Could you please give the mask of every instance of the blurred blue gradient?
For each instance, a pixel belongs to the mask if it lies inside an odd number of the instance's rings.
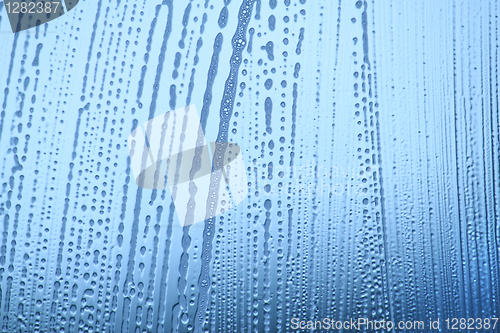
[[[381,321],[424,321],[426,326],[417,332],[433,332],[428,321],[440,319],[442,332],[448,332],[446,318],[498,318],[500,306],[499,253],[500,244],[499,35],[499,2],[470,0],[417,1],[243,0],[140,1],[120,0],[81,0],[71,12],[46,24],[13,35],[4,3],[0,1],[0,113],[0,325],[2,332],[294,332],[293,318],[304,321],[367,319]],[[207,142],[237,142],[245,158],[249,194],[239,206],[204,222],[181,228],[169,190],[148,190],[137,187],[131,170],[127,138],[134,129],[155,116],[192,104],[196,105]],[[474,332],[495,332],[494,328],[475,327]]]

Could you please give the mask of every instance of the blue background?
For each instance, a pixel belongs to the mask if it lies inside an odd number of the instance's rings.
[[[11,33],[5,6],[0,1],[0,321],[3,332],[291,332],[291,318],[306,320],[368,318],[375,320],[417,320],[497,317],[500,309],[499,255],[500,163],[498,76],[499,46],[499,3],[492,0],[395,1],[267,0],[130,1],[82,0],[73,10],[57,20],[17,34]],[[247,200],[222,216],[181,229],[169,192],[138,189],[130,168],[127,137],[135,127],[153,117],[189,104],[196,104],[209,141],[237,141],[245,157],[249,190]]]

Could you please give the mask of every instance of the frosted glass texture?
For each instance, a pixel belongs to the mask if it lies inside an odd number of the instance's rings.
[[[64,2],[65,14],[40,25],[12,34],[6,3],[0,1],[0,323],[2,332],[297,332],[297,321],[324,320],[424,321],[425,327],[407,332],[438,332],[428,323],[439,319],[442,333],[447,331],[445,319],[469,318],[485,320],[500,317],[500,240],[499,3],[495,0],[394,1],[280,0],[82,0]],[[237,177],[225,161],[214,158],[209,180],[198,187],[205,192],[211,187],[235,192],[241,202],[234,204],[207,193],[209,200],[178,199],[167,170],[157,176],[163,187],[143,188],[136,184],[128,139],[133,131],[146,133],[149,120],[190,105],[195,105],[201,131],[184,131],[183,139],[233,143],[241,149],[243,177]],[[191,225],[183,222],[193,204],[210,212],[209,219]],[[154,132],[150,143],[143,134],[143,146],[158,147],[161,134]],[[194,182],[190,171],[182,191],[195,195]],[[232,175],[239,183],[237,191],[223,181]],[[476,328],[470,332],[496,332],[497,328]],[[374,332],[361,326],[358,332]]]

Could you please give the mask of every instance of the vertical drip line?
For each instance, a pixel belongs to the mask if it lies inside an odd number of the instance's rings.
[[[193,160],[193,165],[190,171],[190,198],[189,202],[196,204],[194,201],[194,197],[197,191],[196,185],[194,184],[193,180],[195,173],[201,169],[201,159],[204,137],[207,121],[209,115],[212,98],[212,91],[217,72],[219,61],[219,56],[221,51],[223,40],[223,36],[220,32],[216,37],[214,41],[212,58],[211,61],[207,76],[207,81],[205,93],[203,99],[203,103],[200,120],[200,128],[197,139],[195,153]],[[187,105],[191,104],[190,103],[192,89],[190,89],[187,100]],[[210,159],[212,154],[210,150],[209,151]],[[189,321],[195,321],[191,317]],[[193,81],[194,79],[194,68],[193,70]],[[197,310],[195,307],[195,314]]]
[[[243,0],[242,4],[239,11],[237,28],[232,40],[233,51],[230,61],[230,72],[225,84],[223,97],[221,101],[219,131],[217,138],[217,142],[227,142],[229,124],[232,114],[237,86],[237,78],[242,59],[242,52],[246,45],[246,34],[252,11],[254,0]],[[198,282],[199,291],[198,298],[198,307],[195,315],[196,319],[194,328],[195,332],[200,332],[204,331],[206,320],[206,314],[208,294],[208,290],[210,287],[210,266],[212,255],[212,243],[215,232],[215,219],[213,217],[205,221],[201,259],[201,270]],[[222,157],[224,152],[222,147],[215,150],[213,163],[215,171],[221,169],[222,165]],[[212,173],[210,184],[211,188],[209,193],[213,194],[219,185],[220,179],[217,179],[216,173]],[[211,201],[216,205],[217,199],[217,194],[216,196],[207,202],[207,212],[213,212],[215,208]]]
[[[478,242],[478,237],[475,238],[476,253],[477,257],[484,257],[488,258],[487,262],[484,268],[487,272],[491,272],[488,244],[489,236],[489,225],[488,221],[490,216],[488,209],[489,207],[488,182],[489,178],[488,175],[487,154],[493,155],[489,149],[490,146],[485,134],[485,127],[491,127],[492,118],[486,120],[485,91],[484,76],[483,47],[483,17],[479,16],[479,23],[480,38],[479,43],[480,47],[481,89],[480,93],[481,97],[481,124],[483,124],[481,131],[482,155],[482,164],[483,182],[484,208],[483,206],[485,221],[484,233],[486,236],[481,240],[486,241],[486,251],[484,251],[484,245]],[[482,274],[480,264],[476,265],[477,282],[476,291],[479,297],[482,301],[478,303],[477,315],[484,313],[491,313],[491,292],[492,286],[491,279],[491,274]],[[482,234],[483,230],[477,230],[478,225],[476,221],[475,226],[474,234]],[[482,291],[481,285],[486,284],[486,296]]]
[[[463,269],[464,261],[462,245],[462,216],[460,192],[460,171],[458,156],[458,116],[457,111],[458,105],[457,100],[458,96],[457,89],[457,47],[456,43],[457,33],[457,20],[456,13],[457,9],[456,2],[458,0],[453,0],[452,10],[453,14],[453,78],[454,100],[454,132],[455,138],[454,142],[455,146],[455,164],[457,200],[458,220],[458,230],[457,235],[458,247],[458,272],[457,276],[458,280],[458,291],[455,295],[457,300],[459,301],[458,308],[454,314],[456,317],[460,317],[465,309],[465,300],[464,271]]]
[[[143,107],[141,100],[142,95],[144,86],[144,81],[147,71],[147,65],[149,61],[151,47],[152,45],[153,37],[156,26],[157,20],[162,7],[162,5],[157,5],[155,11],[155,16],[151,22],[146,48],[146,52],[144,55],[144,64],[141,69],[141,75],[138,84],[137,96],[136,101],[139,109]]]
[[[331,224],[329,219],[327,234],[329,241],[327,245],[327,257],[332,259],[327,260],[326,271],[326,290],[334,290],[333,295],[328,294],[326,302],[326,313],[335,317],[335,313],[337,310],[334,299],[336,290],[337,281],[336,279],[338,275],[336,274],[335,265],[336,259],[333,259],[334,253],[332,247],[336,240],[336,234],[332,226],[334,222],[333,218],[332,201],[332,195],[329,195],[328,206],[328,217],[332,217]],[[334,147],[335,124],[336,114],[336,104],[335,100],[336,86],[337,81],[336,80],[335,74],[337,70],[338,62],[338,54],[340,42],[341,4],[343,0],[338,0],[338,10],[336,41],[334,66],[334,72],[332,92],[334,100],[332,107],[332,132],[331,139],[332,147]],[[331,167],[333,168],[333,162],[334,150],[333,148],[330,154]],[[329,312],[331,308],[332,313]],[[331,171],[329,173],[331,176]]]
[[[271,254],[269,241],[270,237],[271,218],[272,202],[270,199],[267,199],[264,204],[266,218],[264,222],[264,243],[263,258],[264,256],[263,265],[264,280],[263,283],[263,304],[264,302],[263,311],[264,311],[263,318],[263,323],[265,331],[268,332],[270,331],[271,316],[270,312],[271,306],[270,304],[272,300],[270,287],[271,283],[270,278],[270,270]]]
[[[499,218],[497,209],[499,205],[498,200],[500,182],[500,178],[498,170],[499,165],[500,141],[499,111],[498,95],[499,97],[498,84],[498,42],[498,25],[495,29],[495,39],[496,43],[494,63],[495,63],[495,74],[493,74],[493,67],[491,64],[493,59],[492,44],[493,35],[492,28],[492,23],[490,19],[489,40],[489,64],[490,74],[489,78],[490,86],[490,114],[491,120],[490,129],[493,136],[491,144],[492,173],[493,205],[492,210],[493,212],[492,221],[499,221]],[[500,286],[499,271],[499,261],[500,239],[498,228],[498,223],[493,225],[491,245],[491,249],[494,260],[494,266],[491,270],[493,277],[490,279],[497,282],[492,284],[492,295],[499,295]],[[499,312],[495,313],[499,306],[499,296],[493,296],[492,307],[493,311],[492,315],[498,316]],[[494,17],[491,13],[491,3],[489,3],[489,18]],[[496,88],[494,93],[493,84],[493,76],[496,81]],[[499,2],[495,2],[495,8],[494,13],[498,13],[497,7]],[[493,20],[497,26],[499,20]],[[496,96],[496,105],[493,103],[495,102],[493,96]]]
[[[79,109],[78,116],[76,122],[76,126],[73,144],[72,161],[69,165],[69,171],[67,177],[68,181],[66,184],[65,200],[63,214],[61,221],[59,240],[59,244],[56,267],[56,276],[61,276],[61,271],[62,259],[65,243],[64,243],[66,231],[66,225],[68,220],[67,216],[69,208],[71,185],[71,181],[73,178],[74,161],[77,155],[76,150],[78,144],[81,121],[81,117],[84,110],[89,111],[90,105],[88,102],[84,107]],[[96,13],[93,28],[92,36],[87,57],[86,71],[83,82],[81,101],[83,102],[85,98],[84,96],[88,71],[97,28],[97,24],[99,20],[102,0],[100,0],[98,4],[98,9]]]
[[[392,304],[391,289],[391,279],[389,279],[390,263],[390,253],[388,253],[390,248],[388,238],[388,229],[385,208],[385,203],[382,168],[382,153],[381,136],[379,116],[379,111],[377,110],[379,106],[378,101],[377,76],[376,53],[376,45],[374,41],[373,46],[373,73],[374,95],[375,102],[373,105],[376,122],[375,122],[377,142],[377,159],[378,165],[379,189],[381,212],[381,218],[383,241],[384,250],[383,251],[384,265],[382,265],[383,269],[383,276],[387,279],[381,283],[386,290],[383,294],[385,305],[390,316],[389,320],[394,321],[394,313]],[[375,0],[372,0],[373,33],[375,35]]]
[[[4,91],[4,100],[2,106],[2,111],[0,114],[0,140],[2,135],[3,131],[7,105],[7,101],[9,92],[9,88],[12,72],[14,66],[15,54],[18,40],[20,33],[15,33],[11,54],[7,79],[6,82],[6,87]],[[0,253],[0,265],[4,266],[6,257],[5,259],[7,249],[6,245],[8,240],[9,218],[10,218],[9,214],[5,212],[3,218],[2,245]],[[10,303],[10,293],[7,287],[5,298],[7,299],[3,302]],[[2,267],[0,270],[0,281],[4,281],[3,276],[6,268]],[[0,308],[1,310],[2,296],[2,290],[0,289]],[[0,282],[0,287],[1,289],[2,284]]]
[[[148,119],[153,119],[156,111],[156,104],[158,97],[163,69],[166,56],[167,46],[172,29],[173,7],[172,0],[163,2],[163,5],[166,5],[168,10],[167,21],[165,28],[157,66],[155,78],[149,111]],[[170,211],[167,230],[167,238],[165,242],[164,259],[163,263],[162,276],[166,276],[169,268],[168,261],[170,256],[171,234],[171,227],[173,216],[173,202],[170,206]],[[151,27],[149,34],[147,52],[144,57],[145,63],[143,67],[139,87],[142,87],[145,74],[146,74],[147,65],[149,58],[149,52],[151,48],[152,39],[156,26],[157,19],[161,10],[161,4],[156,7],[155,16],[151,23]],[[158,327],[160,320],[162,301],[161,297],[158,303],[158,312],[157,316],[153,321],[152,325]],[[142,189],[138,187],[136,199],[136,205],[142,201]],[[157,220],[161,220],[163,209],[159,209],[160,205],[157,209]],[[151,201],[155,200],[158,191],[154,188],[151,195]],[[160,291],[167,284],[166,279],[161,279]],[[138,98],[137,102],[141,106],[139,99],[142,94],[142,88],[140,88],[140,94],[138,91]],[[138,221],[139,215],[134,215],[134,226]],[[129,258],[128,272],[133,267]],[[144,135],[148,131],[151,124],[149,123]],[[137,212],[140,213],[140,204]],[[146,134],[145,139],[147,140]]]

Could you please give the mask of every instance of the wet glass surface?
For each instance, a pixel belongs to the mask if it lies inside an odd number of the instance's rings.
[[[65,2],[68,13],[47,23],[13,34],[5,2],[0,2],[0,317],[2,332],[289,332],[305,330],[308,321],[369,319],[375,321],[425,321],[423,332],[439,331],[428,322],[439,318],[442,332],[451,331],[451,318],[473,318],[475,332],[494,332],[493,325],[477,327],[477,319],[498,318],[500,306],[499,259],[500,130],[498,89],[499,31],[499,4],[495,1],[392,1],[268,0],[125,1],[82,0]],[[182,165],[184,190],[169,183],[176,174],[165,171],[164,187],[138,187],[129,137],[138,128],[147,147],[162,146],[159,129],[146,138],[148,120],[194,104],[202,132],[186,130],[171,140],[192,140],[192,150],[211,142],[231,142],[241,149],[244,172],[239,178],[212,149],[213,163],[207,186],[240,198],[231,202],[213,196],[195,201],[194,171]],[[209,219],[182,227],[189,211],[195,203]],[[238,185],[223,183],[231,174]],[[357,331],[374,331],[362,326]]]

